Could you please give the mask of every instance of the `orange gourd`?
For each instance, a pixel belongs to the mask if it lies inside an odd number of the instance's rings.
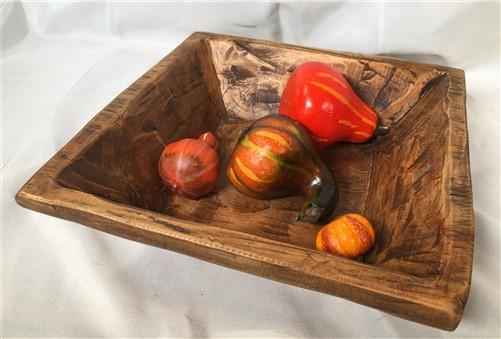
[[[375,239],[375,232],[370,222],[364,217],[358,214],[346,214],[334,220],[330,223],[322,228],[317,234],[316,241],[316,247],[318,251],[323,251],[350,258],[354,258],[361,255],[369,250],[373,246]]]
[[[332,174],[315,152],[308,134],[298,123],[283,115],[274,114],[266,116],[257,120],[246,130],[242,133],[234,149],[229,161],[227,172],[229,180],[238,191],[247,196],[258,199],[271,199],[298,194],[305,196],[305,202],[298,217],[300,221],[314,223],[330,214],[336,206],[338,194],[337,185]]]

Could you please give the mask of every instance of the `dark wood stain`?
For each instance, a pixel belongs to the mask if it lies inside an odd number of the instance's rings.
[[[21,189],[15,198],[23,206],[84,224],[119,236],[183,253],[228,267],[349,299],[410,320],[449,330],[454,329],[460,321],[470,286],[473,244],[473,218],[466,121],[464,72],[456,69],[387,58],[312,49],[244,38],[202,33],[195,33],[115,99],[85,127]],[[256,118],[277,112],[281,93],[290,74],[301,63],[314,60],[326,62],[342,72],[358,94],[377,110],[381,122],[391,126],[391,133],[363,145],[340,143],[323,151],[320,155],[339,181],[340,201],[332,217],[349,212],[363,213],[373,222],[378,239],[370,252],[354,261],[315,251],[314,242],[319,226],[293,221],[302,203],[300,196],[266,201],[250,199],[240,194],[229,184],[225,174],[226,162],[241,132]],[[165,144],[187,137],[197,137],[208,130],[213,131],[220,140],[221,175],[215,192],[197,200],[190,200],[167,193],[157,173],[157,161]]]

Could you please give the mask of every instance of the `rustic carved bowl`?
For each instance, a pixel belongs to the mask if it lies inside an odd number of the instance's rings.
[[[464,72],[458,69],[375,56],[369,56],[306,48],[244,38],[195,32],[179,46],[104,108],[61,150],[30,179],[17,195],[17,201],[23,206],[133,240],[183,253],[228,267],[341,297],[388,312],[403,318],[452,331],[461,319],[470,286],[474,232],[466,123]],[[195,137],[208,130],[214,131],[221,141],[220,155],[224,166],[240,131],[254,119],[277,111],[280,95],[290,73],[301,63],[314,60],[329,63],[342,72],[360,96],[377,111],[383,123],[391,126],[391,133],[367,144],[337,144],[323,152],[322,157],[335,174],[340,186],[340,203],[333,216],[351,211],[363,213],[374,223],[378,240],[371,251],[356,262],[314,250],[314,238],[320,226],[293,222],[302,203],[299,197],[262,201],[250,199],[238,193],[222,174],[215,193],[195,201],[167,194],[155,169],[164,144],[186,137]]]

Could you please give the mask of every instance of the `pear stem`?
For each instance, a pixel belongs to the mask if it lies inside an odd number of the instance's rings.
[[[389,134],[391,130],[391,126],[389,125],[384,125],[378,124],[374,133],[373,134],[373,138],[378,138],[376,137],[383,136]]]

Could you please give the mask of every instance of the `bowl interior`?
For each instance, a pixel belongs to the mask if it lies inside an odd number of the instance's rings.
[[[446,94],[446,81],[437,70],[423,66],[412,67],[400,62],[384,62],[329,52],[292,47],[279,47],[244,40],[211,38],[198,40],[186,48],[183,58],[168,56],[162,61],[166,66],[160,74],[147,74],[152,80],[134,96],[111,128],[85,150],[59,174],[57,181],[64,186],[118,202],[213,226],[240,231],[308,248],[314,248],[314,238],[320,226],[294,222],[303,200],[300,196],[265,201],[248,198],[237,192],[229,183],[225,174],[226,164],[240,131],[259,117],[277,112],[280,96],[288,77],[295,67],[306,61],[322,61],[330,64],[344,74],[360,97],[377,111],[382,122],[393,126],[390,134],[375,141],[361,145],[341,143],[327,149],[320,154],[339,182],[340,200],[333,216],[348,212],[357,212],[365,215],[372,221],[377,233],[377,244],[360,261],[419,276],[439,276],[443,245],[442,229],[447,210],[443,188],[445,178],[443,169],[448,140],[449,125],[440,100],[419,100],[433,91],[438,99]],[[169,194],[163,186],[157,173],[157,162],[164,145],[188,137],[196,137],[208,130],[214,131],[220,140],[221,175],[214,193],[194,201]]]

